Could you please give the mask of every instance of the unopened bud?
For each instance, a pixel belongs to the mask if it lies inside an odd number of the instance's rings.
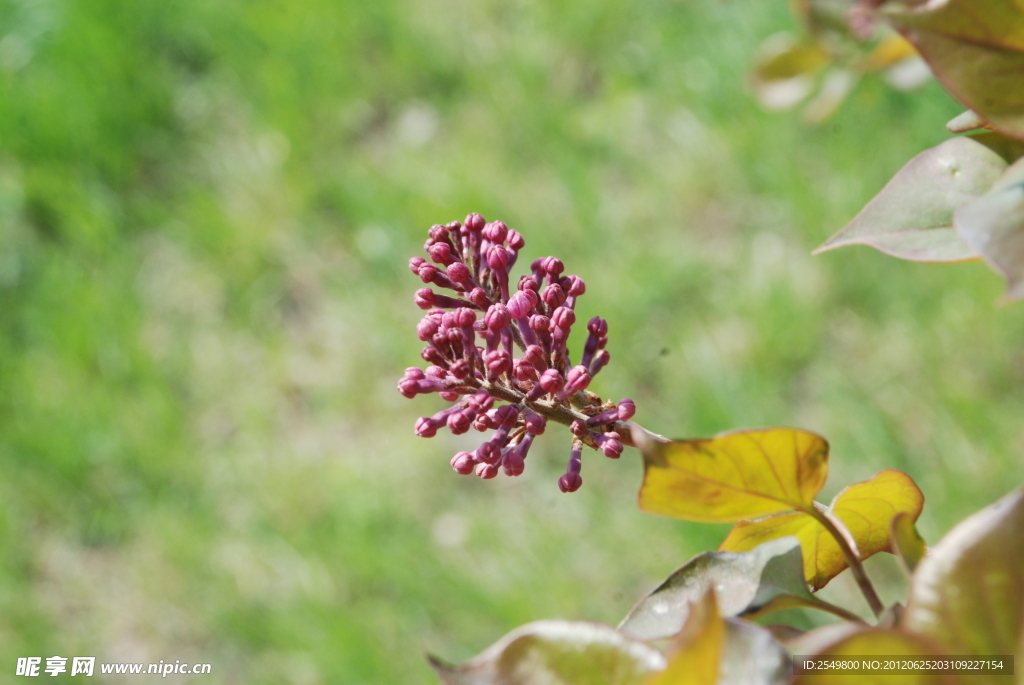
[[[484,228],[486,222],[483,216],[477,213],[471,213],[466,218],[464,222],[464,226],[471,231],[478,232]]]
[[[566,295],[560,285],[556,284],[553,284],[546,287],[543,294],[543,299],[546,305],[553,309],[560,307],[566,302]]]
[[[507,225],[501,221],[494,221],[484,226],[483,231],[483,236],[491,242],[496,244],[504,242],[508,233]]]
[[[619,421],[628,421],[635,414],[636,408],[634,402],[628,398],[620,400],[617,406],[617,413]]]
[[[498,470],[497,465],[485,463],[478,463],[475,468],[476,475],[483,479],[492,479],[498,475]]]
[[[461,284],[469,281],[471,274],[470,270],[463,262],[451,262],[447,267],[446,272],[451,281]]]
[[[514,230],[509,230],[506,238],[510,248],[517,251],[522,249],[525,245],[525,241],[520,233]]]
[[[509,254],[503,246],[499,245],[494,245],[487,251],[487,261],[488,265],[492,270],[499,271],[505,270],[509,262]]]
[[[467,475],[473,472],[475,464],[471,454],[465,452],[458,452],[452,459],[450,463],[453,469],[458,473],[462,475]]]
[[[446,242],[438,242],[428,248],[427,252],[435,263],[446,265],[452,264],[455,258],[452,252],[450,245]]]

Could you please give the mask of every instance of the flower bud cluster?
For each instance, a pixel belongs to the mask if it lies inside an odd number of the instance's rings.
[[[545,431],[549,419],[567,425],[574,436],[567,471],[558,481],[562,492],[576,491],[582,483],[580,473],[583,444],[602,451],[608,458],[619,458],[624,446],[614,424],[631,419],[636,408],[629,398],[616,403],[606,402],[587,390],[594,376],[609,362],[607,321],[596,316],[586,324],[588,335],[577,364],[572,364],[568,340],[576,319],[576,300],[585,293],[585,282],[577,275],[564,275],[564,262],[552,256],[532,261],[529,272],[513,282],[510,274],[526,241],[502,221],[489,222],[474,212],[463,221],[432,226],[424,249],[430,258],[412,257],[408,267],[426,286],[415,292],[414,303],[427,312],[416,328],[418,338],[426,344],[420,355],[430,366],[407,368],[397,388],[407,398],[434,392],[453,404],[430,417],[417,419],[416,435],[432,437],[444,426],[457,435],[473,430],[494,432],[474,452],[459,452],[450,461],[455,472],[493,479],[500,470],[510,477],[522,474],[533,439]]]

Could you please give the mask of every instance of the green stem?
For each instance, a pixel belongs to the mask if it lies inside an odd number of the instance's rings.
[[[855,542],[843,523],[837,519],[834,520],[827,508],[815,502],[815,506],[805,512],[822,524],[837,542],[850,568],[859,587],[876,618],[882,614],[884,607],[864,569]]]
[[[864,623],[864,620],[859,616],[847,610],[815,597],[813,603],[809,604],[810,608],[815,608],[832,614],[851,622]]]

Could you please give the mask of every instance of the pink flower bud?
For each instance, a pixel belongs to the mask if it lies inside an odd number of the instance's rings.
[[[450,245],[446,242],[438,242],[428,248],[427,252],[435,263],[446,265],[452,264],[455,258],[452,252]]]
[[[634,415],[636,410],[634,402],[628,398],[620,400],[617,406],[617,416],[620,421],[628,421]]]
[[[435,300],[435,295],[430,288],[423,288],[418,290],[417,290],[414,296],[414,301],[417,306],[422,309],[428,309],[432,307]]]
[[[482,288],[476,287],[468,293],[468,300],[482,309],[485,309],[492,304],[486,293]]]
[[[428,231],[429,237],[436,242],[439,241],[443,241],[447,239],[449,234],[448,230],[445,226],[438,224],[434,224]]]
[[[574,310],[564,307],[558,307],[553,313],[551,319],[552,325],[556,328],[569,329],[574,324],[576,319]]]
[[[436,436],[438,425],[430,417],[419,417],[415,423],[415,433],[420,437],[428,438]]]
[[[508,325],[512,319],[512,315],[507,307],[503,304],[499,303],[495,303],[489,307],[484,317],[484,323],[491,331],[496,331]]]
[[[476,475],[483,479],[492,479],[498,475],[498,467],[494,464],[478,463],[475,468]]]
[[[566,295],[560,285],[556,284],[553,284],[546,287],[543,294],[543,299],[546,305],[552,309],[560,307],[566,302]]]
[[[419,323],[416,328],[417,336],[421,341],[429,342],[438,331],[438,324],[432,319],[425,317]]]
[[[463,225],[472,232],[477,232],[482,231],[486,223],[486,222],[483,216],[477,213],[471,213],[466,218]]]
[[[528,290],[518,292],[510,298],[507,305],[512,317],[518,320],[527,316],[533,309],[536,303],[531,303],[530,298],[524,293],[534,293]]]
[[[483,231],[483,236],[491,242],[496,244],[504,242],[508,233],[507,225],[501,221],[494,221],[484,226]]]
[[[509,262],[509,254],[503,246],[499,245],[494,245],[487,251],[487,261],[488,265],[492,270],[499,271],[505,270]]]
[[[450,463],[453,469],[458,473],[462,475],[467,475],[473,472],[475,464],[471,455],[466,452],[458,452],[452,459]]]
[[[462,411],[458,411],[448,415],[446,422],[448,427],[454,435],[459,435],[468,432],[472,424],[473,418]]]
[[[539,281],[531,275],[525,275],[520,278],[517,289],[521,291],[526,290],[538,291],[540,287]]]
[[[536,382],[539,376],[535,367],[530,362],[522,358],[513,360],[513,377],[520,382]]]
[[[562,261],[552,256],[552,257],[543,258],[540,263],[540,268],[549,274],[556,276],[560,275],[564,270],[564,265]]]
[[[577,491],[581,486],[583,481],[579,473],[566,473],[559,478],[558,485],[562,493],[569,493]]]
[[[505,476],[516,477],[522,474],[525,467],[525,463],[523,457],[514,449],[503,456],[501,463]]]
[[[544,433],[546,425],[546,419],[542,416],[527,409],[524,412],[524,421],[528,432],[533,435],[540,435]]]
[[[445,401],[454,402],[458,400],[460,396],[458,392],[454,391],[439,391],[439,397]]]
[[[451,281],[461,284],[466,282],[470,279],[471,273],[469,269],[464,263],[456,261],[449,264],[447,267],[446,273]]]
[[[517,251],[522,249],[525,245],[525,241],[520,233],[514,230],[509,230],[507,237],[507,241],[510,248]]]
[[[585,293],[586,288],[584,280],[578,276],[574,275],[571,275],[566,278],[570,281],[569,287],[562,286],[569,297],[579,297]]]
[[[569,429],[572,434],[577,437],[581,437],[587,433],[587,429],[585,424],[578,420],[574,420],[570,425]]]
[[[519,407],[512,405],[504,405],[497,408],[493,419],[501,426],[507,427],[511,427],[516,424],[520,411]]]
[[[564,380],[559,372],[554,369],[547,369],[541,376],[538,384],[545,392],[554,394],[560,391],[564,384]]]
[[[449,368],[449,373],[457,379],[462,380],[468,377],[472,370],[469,363],[466,359],[457,359]]]
[[[411,257],[408,263],[410,271],[414,274],[418,275],[419,268],[427,261],[421,257]]]

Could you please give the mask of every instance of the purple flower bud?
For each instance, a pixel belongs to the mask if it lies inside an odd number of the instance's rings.
[[[531,302],[530,297],[524,293],[533,293],[533,291],[519,291],[508,300],[508,308],[513,318],[517,319],[524,319],[533,309],[537,302]]]
[[[418,290],[417,290],[414,296],[414,301],[417,306],[422,309],[429,309],[434,305],[435,295],[431,289],[427,288],[423,288]]]
[[[444,225],[435,224],[429,229],[428,234],[430,238],[436,242],[447,240],[448,236],[448,230]]]
[[[523,358],[518,358],[513,361],[513,377],[520,382],[536,382],[539,377],[537,370],[530,362]]]
[[[453,220],[444,226],[451,232],[456,232],[461,229],[462,225],[458,220]]]
[[[442,367],[434,365],[435,366],[429,366],[425,371],[425,376],[436,379],[444,379],[447,375],[447,370]]]
[[[571,395],[585,389],[591,381],[591,377],[586,367],[581,366],[577,366],[570,369],[566,376],[566,383],[563,389],[556,397],[556,401],[563,401]]]
[[[529,327],[535,331],[542,332],[549,331],[551,323],[550,319],[545,316],[537,314],[529,317]]]
[[[419,437],[430,438],[435,436],[439,425],[429,417],[421,417],[416,420],[415,427],[415,432]]]
[[[418,393],[417,386],[417,380],[410,378],[403,378],[398,382],[397,387],[398,391],[405,397],[410,399],[415,397]]]
[[[572,434],[577,437],[581,437],[587,433],[587,429],[585,424],[578,420],[574,420],[570,425],[569,429]]]
[[[521,291],[526,290],[538,291],[540,287],[539,282],[534,276],[525,275],[520,278],[517,289]]]
[[[569,493],[577,491],[581,486],[583,481],[579,473],[566,473],[561,476],[558,481],[558,485],[562,493]]]
[[[489,379],[493,380],[502,374],[510,371],[512,362],[511,357],[506,350],[501,349],[497,350],[488,350],[483,354],[484,361],[489,373]]]
[[[464,284],[470,282],[471,273],[468,267],[462,262],[455,261],[448,265],[446,271],[448,277],[453,283]]]
[[[564,271],[564,264],[561,260],[551,256],[544,258],[540,261],[540,268],[547,273],[556,277]]]
[[[482,231],[486,223],[486,222],[483,216],[477,213],[471,213],[465,218],[464,225],[469,231],[476,232]]]
[[[421,353],[421,357],[426,361],[438,365],[443,365],[448,363],[441,351],[433,346],[426,346]]]
[[[505,248],[500,245],[494,245],[487,251],[487,261],[488,265],[492,270],[499,271],[505,270],[509,263],[509,255]]]
[[[450,463],[453,469],[458,473],[462,475],[469,475],[474,469],[475,463],[471,455],[466,452],[458,452],[452,459]]]
[[[597,433],[592,434],[598,446],[608,458],[618,459],[623,451],[624,448],[620,440],[619,434],[615,432]]]
[[[583,279],[576,275],[571,275],[566,277],[570,283],[568,288],[565,287],[564,282],[562,286],[569,297],[578,297],[584,294],[586,289],[585,283]],[[563,282],[567,279],[562,279]]]
[[[540,435],[544,433],[547,421],[544,417],[528,409],[523,411],[524,417],[524,421],[527,431],[532,435]]]
[[[603,367],[607,365],[610,360],[610,353],[606,350],[600,350],[590,365],[590,372],[592,377],[597,375],[597,374]]]
[[[587,327],[588,332],[598,337],[603,337],[607,335],[608,329],[607,321],[599,317],[595,316],[588,322]]]
[[[501,465],[506,476],[517,477],[523,473],[525,466],[524,460],[522,454],[518,452],[515,447],[502,456]]]
[[[556,284],[553,284],[546,287],[543,294],[543,299],[545,303],[549,308],[554,309],[562,306],[566,301],[566,295],[560,285]]]
[[[618,420],[623,421],[628,421],[634,415],[636,410],[634,402],[628,398],[624,398],[617,404],[617,410]]]
[[[419,323],[416,328],[417,336],[421,341],[429,342],[438,331],[438,324],[432,319],[425,317]]]
[[[479,287],[475,287],[468,295],[468,299],[479,308],[484,310],[491,305],[491,301],[484,290]]]
[[[541,376],[538,384],[545,392],[553,394],[560,391],[564,384],[564,380],[559,372],[554,369],[547,369]]]
[[[558,307],[553,313],[551,319],[552,325],[557,328],[569,329],[574,324],[576,319],[574,311],[566,307]]]
[[[504,405],[496,409],[494,416],[494,420],[502,427],[511,427],[516,424],[521,409],[515,405]]]
[[[507,236],[507,241],[510,248],[517,251],[522,249],[525,245],[525,241],[520,233],[514,230],[509,230]]]
[[[468,432],[472,425],[473,419],[476,417],[468,414],[464,411],[458,411],[448,415],[446,422],[448,427],[454,435],[459,435]]]
[[[410,367],[405,370],[405,372],[402,379],[410,379],[417,380],[421,379],[425,377],[425,373],[422,368],[416,367]]]
[[[486,224],[483,229],[483,236],[492,243],[498,244],[504,242],[508,233],[508,229],[506,224],[500,220]]]
[[[450,365],[449,372],[457,379],[462,380],[468,377],[472,370],[469,362],[465,359],[459,359]]]
[[[489,330],[496,331],[508,325],[512,321],[512,316],[508,308],[504,304],[496,303],[489,307],[484,317],[484,322]]]
[[[409,263],[409,268],[412,273],[418,275],[419,268],[426,263],[426,260],[419,256],[410,258]]]
[[[440,398],[446,401],[453,402],[458,400],[460,396],[458,392],[454,391],[442,391],[438,393]]]
[[[428,248],[427,252],[435,263],[446,265],[452,264],[455,259],[450,246],[447,242],[438,242]]]
[[[473,429],[479,432],[484,432],[493,428],[490,422],[489,417],[485,414],[478,414],[473,422]]]
[[[476,313],[471,309],[464,307],[455,310],[455,325],[461,328],[470,328],[477,319]]]
[[[486,411],[492,407],[494,403],[494,398],[489,396],[486,391],[480,391],[467,398],[466,403],[468,408],[476,412]]]
[[[524,354],[524,358],[539,371],[542,372],[547,370],[547,364],[543,348],[539,345],[528,345]]]
[[[493,464],[480,463],[475,466],[476,475],[483,479],[491,479],[497,476],[498,472],[497,466]]]
[[[500,450],[495,443],[489,441],[481,444],[477,449],[474,455],[476,461],[480,463],[489,464],[496,464],[501,457]]]

